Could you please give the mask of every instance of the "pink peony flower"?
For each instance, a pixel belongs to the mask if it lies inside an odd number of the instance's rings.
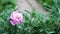
[[[20,23],[24,21],[22,13],[17,12],[19,11],[15,11],[11,14],[10,19],[11,19],[10,22],[12,25],[15,25]]]

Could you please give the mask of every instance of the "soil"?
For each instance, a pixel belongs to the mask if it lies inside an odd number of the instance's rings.
[[[43,6],[36,1],[37,0],[17,0],[17,6],[19,11],[30,10],[31,11],[34,7],[35,10],[45,14],[49,13],[42,7]]]

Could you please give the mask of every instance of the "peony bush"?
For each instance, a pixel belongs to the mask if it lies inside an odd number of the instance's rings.
[[[37,12],[35,10],[29,11],[28,10],[25,10],[25,12],[15,11],[14,9],[6,10],[4,11],[0,14],[0,34],[59,34],[60,33],[60,19],[59,20],[60,16],[59,13],[55,15],[51,15],[51,14],[45,15],[46,14],[40,13],[40,12]],[[8,12],[8,11],[10,11]],[[26,12],[26,13],[25,13]],[[12,20],[13,20],[13,21]]]
[[[52,10],[49,9],[48,11],[50,11],[50,12],[48,12],[48,14],[45,15],[45,14],[36,11],[34,9],[32,11],[29,11],[29,10],[25,10],[25,12],[20,11],[16,10],[16,8],[14,7],[13,9],[11,6],[9,6],[9,8],[6,8],[6,6],[5,6],[5,9],[1,10],[2,12],[0,13],[0,34],[60,34],[60,13],[59,13],[60,11],[58,9],[59,9],[59,6],[57,5],[55,6],[55,4],[54,5],[56,8],[51,8]],[[13,3],[14,0],[11,1],[12,2],[11,4],[15,4]],[[10,0],[5,0],[10,2]],[[54,1],[55,2],[58,0]],[[1,2],[2,0],[0,0]],[[10,3],[8,5],[10,5]],[[56,8],[58,8],[56,9]],[[52,11],[54,11],[52,12]],[[49,0],[48,0],[49,1]],[[5,1],[4,1],[5,2]],[[4,5],[3,6],[4,6]],[[15,5],[14,5],[15,6]],[[1,7],[0,7],[1,8]],[[53,10],[54,9],[54,10]]]

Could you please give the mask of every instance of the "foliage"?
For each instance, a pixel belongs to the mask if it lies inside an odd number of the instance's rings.
[[[44,15],[45,14],[39,13],[39,12],[35,12],[34,10],[31,12],[30,11],[26,11],[28,14],[25,13],[25,14],[23,12],[24,18],[25,18],[25,23],[21,26],[20,31],[22,31],[20,32],[21,34],[58,34],[60,30],[60,22],[59,21],[60,21],[59,17],[60,18],[60,14],[57,14],[57,15],[51,15],[52,14]],[[30,14],[28,15],[28,14]],[[22,33],[21,32],[22,32]]]
[[[4,10],[0,15],[0,34],[58,34],[60,30],[60,14],[58,13],[57,15],[53,15],[49,14],[47,15],[37,12],[33,10],[31,11],[26,10],[25,9],[26,13],[25,12],[21,12],[23,15],[25,20],[24,23],[19,24],[14,26],[10,24],[10,15],[14,10],[15,9],[11,9],[9,10]]]
[[[0,12],[6,9],[15,8],[16,6],[16,0],[0,0]]]
[[[37,0],[38,2],[42,4],[44,8],[52,13],[59,12],[60,14],[60,0]]]
[[[59,3],[58,3],[59,1],[56,0],[56,1],[51,0],[52,1],[52,5],[53,7],[51,7],[46,10],[50,11],[48,15],[45,15],[46,14],[40,13],[40,12],[36,12],[34,9],[32,11],[29,11],[29,10],[25,10],[25,12],[19,12],[23,14],[25,20],[24,22],[14,26],[10,24],[10,15],[11,15],[11,13],[15,10],[15,8],[14,9],[12,7],[8,9],[7,8],[3,10],[3,12],[0,14],[0,34],[60,34],[60,10],[59,10],[60,8],[59,8]],[[49,0],[47,1],[48,3],[47,4],[51,6],[51,4],[48,4],[49,2],[51,3]],[[42,4],[44,3],[42,3],[43,1],[41,0],[42,2],[41,2]],[[47,5],[45,7],[48,8],[46,7]],[[0,0],[1,1],[1,0]],[[45,1],[44,1],[45,2]],[[48,2],[49,1],[49,2]],[[57,5],[56,4],[57,4]],[[6,7],[6,6],[5,6]],[[10,7],[10,6],[9,7]],[[50,9],[51,8],[51,9]]]

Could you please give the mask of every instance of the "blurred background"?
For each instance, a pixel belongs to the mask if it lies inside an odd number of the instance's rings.
[[[60,0],[0,0],[0,34],[60,34]],[[24,20],[25,21],[21,23],[20,21],[19,24],[12,25],[10,21],[11,19],[10,17],[13,12],[15,12],[15,11],[19,11],[18,12],[18,14],[16,12],[17,15],[19,14],[20,17],[21,16],[20,13],[22,14]],[[15,23],[14,21],[16,20],[17,21],[18,21],[17,18],[14,20],[11,21],[13,21]],[[13,14],[13,18],[15,15],[16,14]],[[17,16],[15,16],[17,17],[19,17]],[[18,22],[16,22],[16,23],[17,23]]]
[[[25,10],[32,10],[33,8],[37,11],[44,12],[42,13],[47,13],[47,12],[40,3],[37,2],[37,0],[17,0],[17,4],[18,10],[24,11]]]

